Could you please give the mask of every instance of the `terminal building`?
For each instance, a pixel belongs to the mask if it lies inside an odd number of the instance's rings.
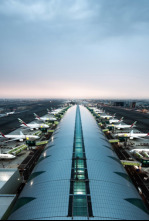
[[[74,106],[68,110],[45,149],[19,198],[18,199],[9,217],[9,220],[83,220],[149,220],[149,214],[138,192],[134,186],[108,141],[99,127],[91,113],[83,106]]]

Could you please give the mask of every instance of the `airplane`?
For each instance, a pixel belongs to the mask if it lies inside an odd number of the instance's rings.
[[[149,153],[149,149],[134,149],[130,151],[130,153],[139,152],[144,152],[142,151]]]
[[[56,118],[52,116],[48,117],[40,117],[35,113],[34,112],[35,119],[39,120],[40,122],[40,120],[45,122],[48,121],[57,121],[57,119]]]
[[[20,119],[18,119],[21,124],[22,127],[29,128],[31,130],[37,130],[41,128],[47,128],[48,130],[49,126],[45,124],[32,123],[28,124],[27,124],[19,118]]]
[[[92,110],[98,114],[103,114],[106,113],[102,110],[96,108],[92,108],[94,109]]]
[[[120,120],[116,119],[112,118],[114,119],[109,120],[109,122],[110,124],[119,123],[123,121],[124,117],[123,116]]]
[[[95,112],[98,114],[104,114],[105,112],[101,110],[96,110]]]
[[[15,113],[15,111],[11,112],[6,113],[7,116],[12,115],[16,114]]]
[[[117,115],[115,113],[113,116],[109,115],[101,115],[100,117],[103,119],[108,119],[113,118]]]
[[[63,109],[61,108],[57,109],[51,111],[48,109],[47,108],[48,114],[53,115],[59,114]]]
[[[48,108],[47,111],[47,113],[50,114],[51,114],[51,113],[53,109],[51,107],[51,112]]]
[[[41,138],[39,136],[31,135],[24,135],[20,130],[20,135],[5,135],[1,132],[0,132],[3,138],[4,137],[6,139],[10,139],[10,141],[18,141],[23,142],[25,140],[30,140],[31,139],[36,140]]]
[[[109,128],[110,126],[115,128],[119,130],[124,129],[132,128],[136,127],[136,125],[137,121],[135,122],[131,125],[123,125],[125,124],[121,125],[123,124],[113,125],[115,124],[111,125],[108,125]]]
[[[16,156],[9,154],[0,154],[0,159],[9,160],[15,159],[16,157]]]
[[[124,138],[129,138],[131,140],[135,139],[139,139],[147,137],[149,137],[149,132],[148,134],[144,133],[134,133],[133,129],[130,133],[122,133],[116,134],[117,137]]]

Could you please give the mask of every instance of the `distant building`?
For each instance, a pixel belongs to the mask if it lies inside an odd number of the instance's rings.
[[[114,106],[118,106],[123,107],[125,106],[125,102],[114,102]]]

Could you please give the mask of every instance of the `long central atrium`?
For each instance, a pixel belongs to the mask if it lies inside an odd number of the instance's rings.
[[[149,220],[149,215],[144,204],[135,187],[132,183],[121,163],[101,129],[88,109],[83,106],[72,106],[67,112],[61,121],[48,144],[42,154],[35,168],[16,203],[8,220],[82,220]]]

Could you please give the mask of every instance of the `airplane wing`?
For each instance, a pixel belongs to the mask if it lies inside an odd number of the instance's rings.
[[[19,138],[16,138],[12,139],[7,139],[9,140],[2,142],[5,143],[12,142],[13,141],[17,141],[18,139]]]
[[[149,140],[147,138],[135,137],[136,139],[147,140]]]

